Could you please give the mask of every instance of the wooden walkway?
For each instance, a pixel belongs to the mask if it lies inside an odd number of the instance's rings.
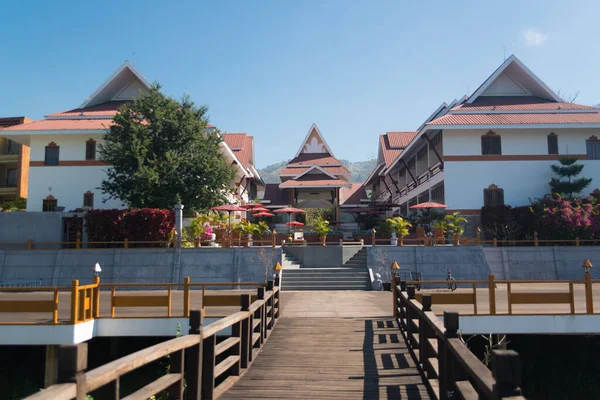
[[[223,395],[221,399],[428,399],[429,395],[405,342],[391,314],[391,306],[388,293],[364,292],[283,292],[282,315],[265,346],[249,369],[234,386]],[[311,311],[322,316],[310,318]]]

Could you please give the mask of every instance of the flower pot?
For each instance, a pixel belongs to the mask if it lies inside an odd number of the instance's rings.
[[[321,241],[321,245],[324,246],[326,246],[326,235],[321,235],[323,236],[320,236]]]
[[[460,244],[460,236],[455,234],[453,236],[453,245],[455,246],[459,246]]]
[[[383,290],[386,291],[391,291],[391,282],[385,282],[381,285],[383,285]]]
[[[399,240],[398,241],[398,246],[403,246],[403,236],[400,236]]]

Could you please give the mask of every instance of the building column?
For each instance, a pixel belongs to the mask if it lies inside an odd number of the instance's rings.
[[[335,205],[334,203],[335,211],[335,219],[336,221],[340,221],[340,205],[339,200],[340,192],[340,188],[335,188]]]

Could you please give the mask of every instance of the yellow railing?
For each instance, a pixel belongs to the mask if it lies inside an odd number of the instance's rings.
[[[203,311],[206,315],[206,307],[239,307],[241,303],[241,294],[235,293],[207,293],[207,288],[214,287],[240,287],[253,288],[266,286],[265,282],[191,282],[190,278],[186,277],[183,283],[128,283],[100,284],[100,277],[95,277],[92,284],[80,285],[78,280],[73,280],[71,287],[51,287],[1,288],[0,292],[14,293],[13,298],[0,300],[0,313],[39,314],[51,313],[51,322],[33,322],[26,319],[8,322],[0,320],[0,325],[29,324],[76,324],[99,318],[143,318],[149,316],[142,314],[129,314],[125,316],[117,316],[117,309],[124,308],[163,307],[164,311],[158,312],[151,317],[190,317],[192,288],[201,288],[201,302]],[[59,295],[60,291],[70,296],[70,302],[68,308],[64,313],[68,312],[69,318],[59,319]],[[175,315],[172,308],[173,302],[173,293],[175,288],[182,288],[183,294],[180,306],[181,311]],[[109,295],[110,315],[101,315],[100,310],[101,300]],[[51,294],[53,298],[46,300],[32,300],[26,295],[39,292]],[[156,293],[148,294],[143,292],[118,290],[128,288],[156,290]],[[166,288],[167,294],[160,293],[157,289]],[[216,314],[209,317],[223,317],[224,315]],[[256,298],[255,294],[252,299]]]

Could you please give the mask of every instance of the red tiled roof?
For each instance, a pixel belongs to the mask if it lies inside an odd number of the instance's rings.
[[[86,116],[90,117],[109,116],[113,116],[117,114],[119,107],[128,102],[129,101],[109,101],[97,105],[85,108],[78,108],[66,111],[60,112],[55,113],[47,115],[47,117],[73,117]]]
[[[351,188],[345,187],[341,188],[340,193],[340,202],[343,206],[343,204],[360,204],[360,199],[367,199],[367,194],[364,185],[361,183],[353,183]]]
[[[547,113],[541,114],[448,114],[430,122],[426,125],[499,125],[542,124],[600,124],[600,113],[557,113],[553,114]]]
[[[557,102],[532,96],[482,96],[470,104],[464,103],[453,108],[452,111],[540,111],[563,110],[593,110],[595,107],[564,102]]]
[[[10,117],[0,118],[0,129],[16,125],[28,123],[32,122],[34,121],[26,117],[22,116],[23,117]]]
[[[417,132],[413,131],[399,131],[397,132],[387,132],[386,135],[389,143],[389,147],[392,148],[406,147],[415,136],[416,136]]]
[[[338,179],[318,180],[300,180],[302,179],[296,180],[292,179],[280,184],[280,188],[293,187],[336,187],[347,186],[350,184],[343,180]]]
[[[243,148],[245,144],[246,134],[247,133],[222,133],[221,135],[229,147],[233,150],[238,150]]]
[[[328,153],[321,153],[319,154],[301,154],[297,157],[288,162],[287,166],[289,167],[307,165],[317,165],[321,166],[330,165],[341,165],[342,163]]]
[[[298,175],[306,171],[311,167],[308,166],[304,166],[300,167],[287,167],[280,172],[279,175]],[[334,166],[323,166],[322,169],[329,173],[333,175],[350,174],[346,167],[340,166],[342,167]]]
[[[221,135],[225,142],[229,147],[240,162],[245,168],[249,168],[250,161],[253,151],[253,136],[247,136],[246,133],[225,133]]]
[[[26,124],[18,125],[3,129],[7,131],[31,131],[60,130],[107,130],[114,122],[110,119],[79,119],[67,120],[59,119],[57,120],[41,120]]]

